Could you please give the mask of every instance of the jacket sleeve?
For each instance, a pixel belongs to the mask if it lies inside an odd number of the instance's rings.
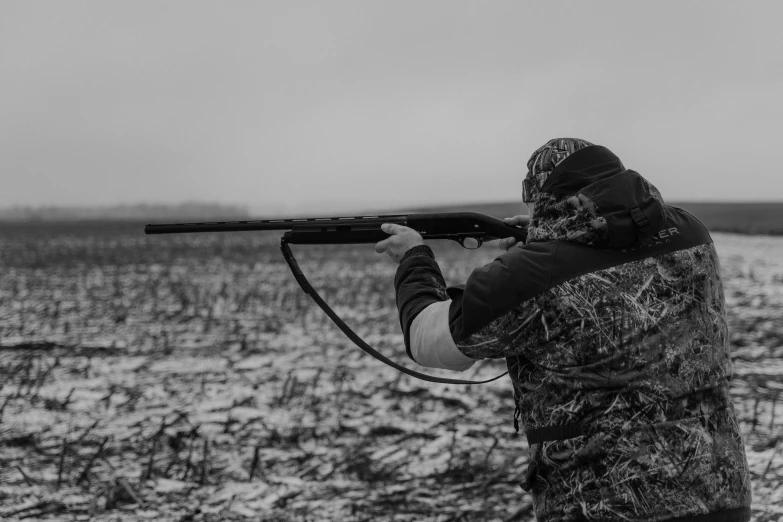
[[[445,357],[428,354],[427,350],[444,349],[443,342],[434,343],[432,347],[411,345],[411,327],[426,329],[416,333],[412,340],[444,339],[440,332],[446,327],[439,322],[447,320],[452,342],[461,354],[471,359],[506,357],[513,354],[504,352],[515,331],[529,322],[528,314],[520,313],[524,302],[546,290],[549,286],[552,259],[556,243],[545,242],[515,247],[488,264],[473,271],[464,285],[447,288],[439,267],[429,247],[418,247],[421,251],[404,257],[397,271],[395,282],[398,307],[408,355],[413,359],[439,360]],[[447,319],[445,313],[436,313],[438,307],[415,325],[414,321],[420,313],[435,303],[450,300]],[[450,354],[448,359],[455,362],[451,369],[459,369],[467,361]]]
[[[446,284],[432,251],[428,246],[424,245],[412,248],[404,255],[396,272],[395,281],[396,299],[407,352],[409,357],[415,361],[411,351],[410,331],[413,321],[425,308],[434,303],[449,300],[446,291]]]
[[[511,342],[535,317],[537,310],[533,298],[550,288],[550,276],[557,242],[540,242],[513,248],[488,264],[473,271],[463,288],[455,287],[447,290],[452,300],[449,315],[449,325],[453,340],[462,353],[474,359],[508,357],[516,354],[508,350]]]

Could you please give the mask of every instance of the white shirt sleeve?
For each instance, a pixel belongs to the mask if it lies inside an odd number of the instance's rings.
[[[476,360],[465,355],[458,349],[451,336],[448,317],[450,300],[433,303],[418,314],[411,325],[410,340],[411,353],[415,361],[421,366],[459,371],[463,371],[471,367]]]

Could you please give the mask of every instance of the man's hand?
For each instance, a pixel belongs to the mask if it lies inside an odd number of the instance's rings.
[[[387,224],[382,224],[381,229],[388,234],[390,234],[389,238],[376,243],[375,250],[378,253],[387,253],[394,262],[399,263],[404,254],[411,248],[420,245],[424,244],[422,236],[417,232],[411,228],[396,224]]]
[[[519,215],[512,217],[504,218],[504,222],[509,225],[514,226],[526,226],[529,224],[530,218],[528,215]],[[507,250],[515,244],[518,243],[516,239],[512,237],[503,239],[499,243],[499,247],[503,250]]]

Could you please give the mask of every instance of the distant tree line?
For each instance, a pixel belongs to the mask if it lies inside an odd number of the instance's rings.
[[[177,204],[126,204],[110,206],[76,206],[72,207],[58,206],[16,206],[0,210],[0,221],[37,221],[41,222],[56,221],[112,220],[142,221],[147,220],[179,220],[190,219],[202,221],[207,220],[227,220],[246,219],[250,216],[247,207],[214,203],[192,202],[185,202]]]

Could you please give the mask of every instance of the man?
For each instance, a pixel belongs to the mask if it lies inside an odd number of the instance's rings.
[[[531,459],[522,488],[532,493],[538,521],[560,520],[737,522],[750,520],[751,489],[743,443],[728,392],[731,367],[719,261],[708,232],[698,220],[682,209],[665,205],[658,190],[606,148],[581,140],[564,138],[549,141],[530,157],[522,195],[531,216],[506,219],[513,224],[528,224],[528,237],[524,246],[509,239],[500,242],[506,252],[487,265],[474,270],[464,285],[447,288],[434,256],[415,230],[391,223],[382,227],[391,236],[375,246],[400,263],[395,279],[399,312],[409,356],[421,365],[463,371],[482,358],[506,358],[516,402],[514,425],[520,420],[530,445]]]

